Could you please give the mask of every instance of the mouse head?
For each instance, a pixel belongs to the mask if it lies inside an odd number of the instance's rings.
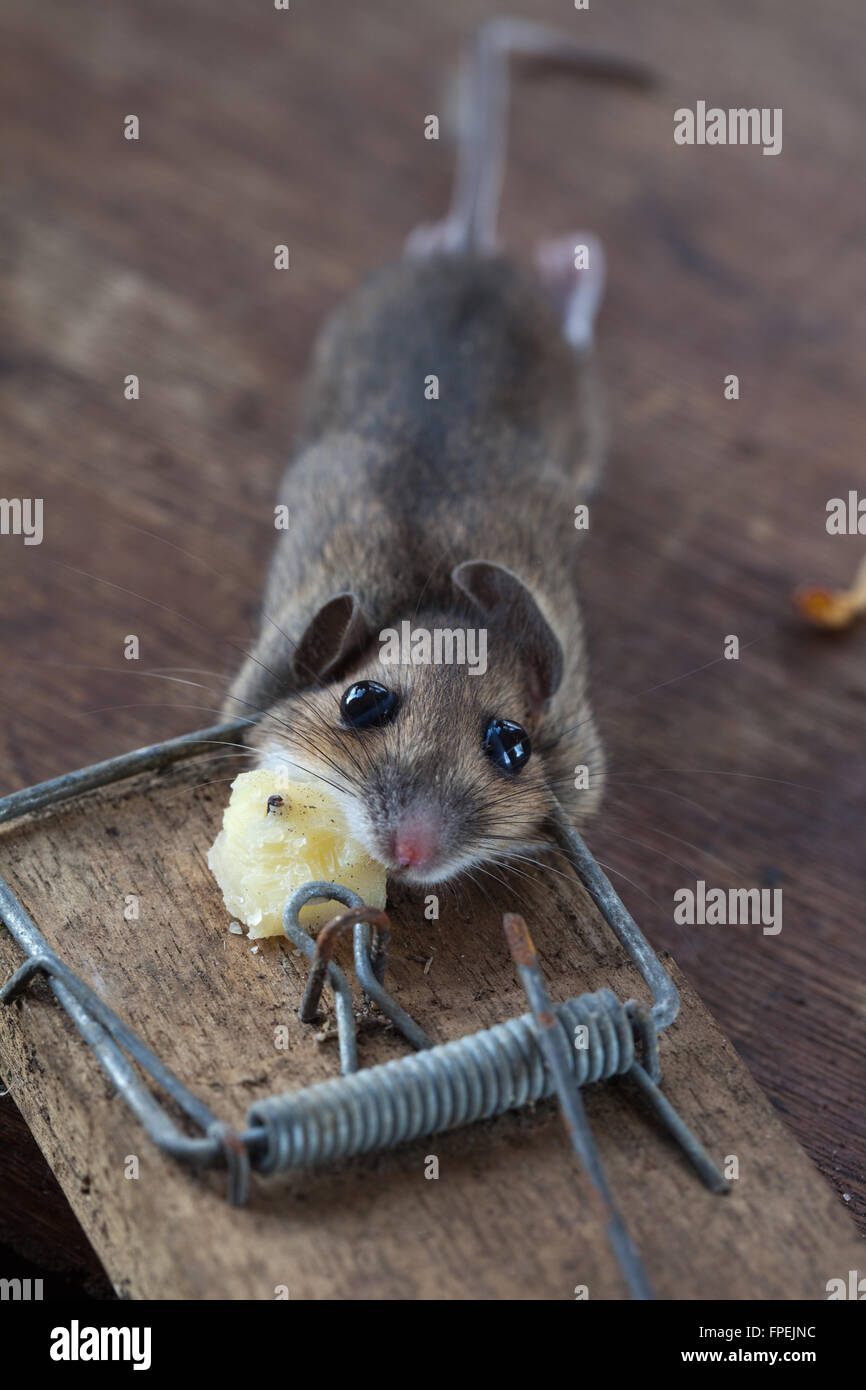
[[[432,885],[491,861],[503,861],[545,846],[544,824],[551,807],[549,783],[559,771],[548,712],[563,671],[561,646],[528,588],[509,569],[483,561],[471,561],[453,570],[454,606],[445,612],[431,612],[378,634],[371,631],[355,594],[337,594],[316,613],[295,650],[295,672],[309,686],[279,702],[265,715],[251,738],[262,766],[286,769],[287,775],[320,778],[335,788],[349,827],[371,855],[401,880]]]

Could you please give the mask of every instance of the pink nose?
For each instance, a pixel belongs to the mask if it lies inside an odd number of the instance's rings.
[[[406,819],[398,827],[392,836],[393,856],[400,867],[422,867],[434,858],[437,846],[436,831],[432,825],[419,820]]]

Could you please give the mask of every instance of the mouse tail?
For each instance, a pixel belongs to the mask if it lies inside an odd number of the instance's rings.
[[[644,65],[598,48],[592,48],[533,21],[503,18],[488,22],[479,29],[465,61],[462,75],[457,137],[457,164],[451,207],[446,220],[433,227],[418,228],[406,249],[411,253],[480,251],[486,254],[497,250],[496,224],[506,161],[509,96],[509,72],[512,56],[567,66],[584,75],[648,86],[654,78]]]

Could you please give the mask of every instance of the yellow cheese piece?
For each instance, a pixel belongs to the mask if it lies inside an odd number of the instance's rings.
[[[314,782],[289,781],[275,771],[255,770],[242,773],[233,781],[229,803],[224,811],[222,828],[208,854],[208,864],[223,894],[225,905],[232,916],[249,928],[248,937],[259,938],[282,934],[282,912],[294,889],[311,880],[333,881],[356,891],[367,905],[383,909],[386,901],[386,872],[349,833],[339,807],[326,785]],[[302,926],[316,930],[345,908],[339,903],[310,904],[299,914]],[[282,804],[268,804],[272,797],[282,797]]]

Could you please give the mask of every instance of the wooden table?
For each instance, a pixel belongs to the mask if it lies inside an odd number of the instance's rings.
[[[523,9],[653,62],[668,82],[641,96],[559,75],[517,82],[503,227],[518,254],[537,237],[586,225],[604,238],[611,279],[599,336],[613,433],[610,466],[585,553],[584,586],[597,707],[611,760],[610,798],[589,840],[658,949],[670,949],[787,1124],[862,1226],[866,1223],[862,1078],[866,940],[860,926],[863,881],[865,629],[829,637],[804,630],[791,613],[790,592],[804,581],[847,583],[863,553],[863,538],[827,536],[825,503],[862,483],[860,410],[866,384],[866,346],[852,325],[862,293],[863,216],[859,172],[864,20],[853,0],[695,9],[685,0],[571,11],[542,0]],[[4,496],[45,498],[45,542],[0,536],[4,657],[3,791],[207,722],[251,632],[270,541],[272,493],[287,452],[306,354],[320,319],[367,270],[399,252],[406,230],[444,209],[450,176],[449,146],[423,140],[423,115],[445,109],[445,78],[461,39],[496,8],[480,0],[430,6],[394,0],[241,13],[226,0],[33,6],[9,0],[0,86],[4,130],[2,415]],[[0,1103],[0,1181],[16,1200],[4,1204],[0,1236],[27,1257],[80,1278],[93,1262],[9,1098]],[[770,159],[755,149],[675,146],[672,110],[695,102],[784,108],[784,152]],[[782,887],[784,930],[675,926],[671,894],[701,877],[712,885]],[[273,270],[273,246],[291,246],[291,271]],[[122,138],[126,114],[139,114],[140,141]],[[722,659],[727,634],[740,636],[740,660]],[[740,400],[724,399],[724,376],[739,374]],[[124,377],[139,375],[141,399],[124,400]],[[140,637],[141,661],[124,660],[127,635]]]

